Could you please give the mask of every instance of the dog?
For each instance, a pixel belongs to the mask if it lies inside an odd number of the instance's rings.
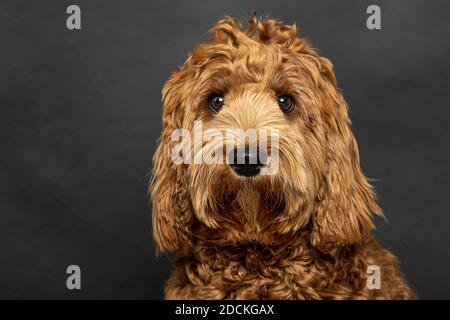
[[[297,36],[296,25],[286,25],[274,19],[263,20],[252,16],[245,28],[238,19],[226,17],[211,28],[211,39],[194,48],[181,68],[170,77],[162,91],[163,101],[162,132],[153,161],[153,175],[149,189],[152,205],[153,236],[158,252],[175,252],[174,271],[165,286],[165,299],[413,299],[416,295],[402,276],[397,258],[373,238],[373,215],[384,216],[376,200],[374,191],[361,169],[357,144],[352,131],[346,103],[337,85],[332,63],[317,53],[307,40]],[[215,148],[228,140],[227,129],[265,131],[267,139],[257,136],[255,140],[267,140],[267,147],[256,147],[256,153],[248,148],[249,137],[234,140],[231,150]],[[196,147],[173,138],[178,129],[192,134],[200,121],[203,132],[213,128],[224,135],[216,139],[202,140]],[[209,163],[198,161],[200,153],[211,149],[225,161]],[[191,154],[192,161],[176,162],[173,156],[180,150]],[[369,270],[376,270],[380,278],[379,286],[370,286],[372,274]],[[273,170],[265,174],[271,154],[278,154],[270,164]],[[234,161],[240,156],[244,161]]]

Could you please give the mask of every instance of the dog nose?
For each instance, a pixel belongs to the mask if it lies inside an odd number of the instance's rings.
[[[237,175],[248,177],[255,176],[259,174],[266,160],[266,156],[264,152],[258,148],[250,148],[246,145],[245,147],[240,147],[236,148],[230,152],[229,157],[229,162],[230,166]]]

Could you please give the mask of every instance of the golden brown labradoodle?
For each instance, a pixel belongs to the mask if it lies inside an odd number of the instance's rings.
[[[237,19],[225,18],[212,28],[212,37],[195,48],[180,69],[171,76],[163,90],[163,127],[159,145],[154,158],[153,178],[150,187],[153,210],[153,232],[158,252],[176,252],[175,270],[164,288],[167,299],[409,299],[415,297],[400,271],[396,257],[380,246],[370,232],[373,228],[372,215],[383,215],[375,200],[374,190],[361,171],[357,144],[352,133],[346,103],[337,86],[331,62],[317,53],[306,40],[298,37],[295,25],[285,25],[275,20],[260,21],[253,16],[245,29]],[[196,161],[206,152],[216,150],[230,140],[225,131],[231,129],[270,133],[265,148],[258,145],[256,154],[247,147],[248,137],[235,140],[233,148],[222,151],[227,162]],[[200,122],[202,132],[213,128],[224,135],[203,141],[197,147],[183,143],[181,154],[192,151],[194,161],[180,163],[173,160],[180,147],[173,134],[180,128],[192,133]],[[382,287],[376,289],[367,285],[370,265],[379,266]],[[276,170],[270,174],[261,174],[267,165],[270,154],[277,154]],[[240,155],[244,158],[244,163],[234,162]],[[259,134],[257,141],[265,139]]]

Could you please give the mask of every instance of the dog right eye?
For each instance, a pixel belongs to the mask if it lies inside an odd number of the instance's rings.
[[[223,107],[224,103],[224,96],[220,94],[213,94],[208,98],[208,102],[210,110],[213,112],[217,113]]]
[[[294,101],[292,97],[288,95],[282,95],[276,98],[281,110],[286,113],[288,113],[293,110],[294,106]]]

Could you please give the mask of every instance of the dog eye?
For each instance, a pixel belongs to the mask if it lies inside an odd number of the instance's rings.
[[[220,94],[213,94],[208,98],[208,102],[210,110],[214,112],[218,112],[223,107],[224,103],[224,96]]]
[[[294,107],[294,103],[293,98],[288,95],[282,95],[277,97],[277,101],[279,105],[281,110],[286,113],[292,111]]]

